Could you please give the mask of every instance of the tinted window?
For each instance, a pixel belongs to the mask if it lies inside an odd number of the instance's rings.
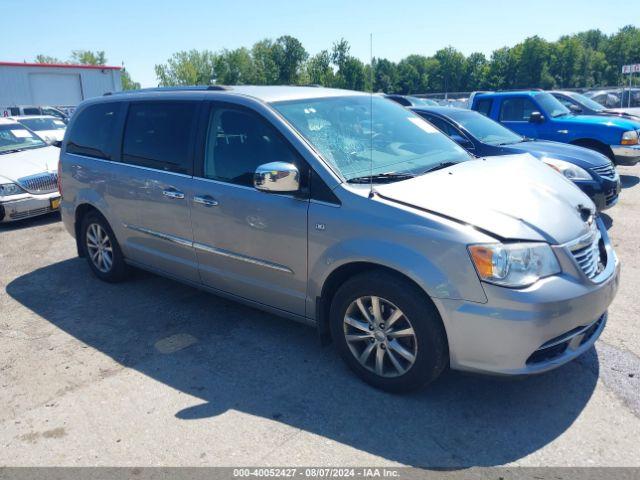
[[[204,177],[249,186],[253,185],[254,172],[259,165],[276,161],[299,164],[297,157],[289,145],[270,124],[256,114],[242,109],[222,107],[212,109],[209,120],[205,152]]]
[[[9,111],[11,116],[18,116],[20,115],[20,111],[18,107],[12,107],[8,109],[10,110]]]
[[[479,99],[476,103],[476,110],[480,113],[486,116],[489,116],[491,109],[492,104],[492,100],[490,99]]]
[[[24,115],[40,115],[41,113],[40,109],[39,108],[31,107],[25,107],[27,108],[23,108]]]
[[[74,123],[70,133],[66,149],[67,153],[72,153],[104,159],[112,159],[112,154],[111,147],[113,144],[113,138],[122,107],[122,103],[102,103],[90,106],[80,112],[78,117]]]
[[[527,98],[512,98],[510,99],[505,99],[502,103],[501,107],[500,120],[503,121],[529,121],[531,113],[538,110],[533,102]]]
[[[122,161],[129,164],[137,165],[184,174],[190,174],[192,170],[190,156],[194,127],[196,103],[192,102],[146,102],[144,103],[132,103],[129,108],[124,134],[122,152]]]

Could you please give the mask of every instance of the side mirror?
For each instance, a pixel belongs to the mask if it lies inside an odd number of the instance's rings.
[[[474,148],[473,144],[470,140],[465,137],[456,134],[452,134],[450,138],[453,140],[458,144],[464,148],[468,150],[468,149],[472,149]]]
[[[530,114],[529,122],[532,123],[540,123],[544,122],[545,118],[540,112],[536,111],[535,111]]]
[[[55,140],[51,141],[50,145],[61,149],[62,141],[58,140]]]
[[[293,193],[299,191],[300,187],[300,176],[298,168],[294,165],[290,163],[280,162],[272,162],[258,166],[254,174],[254,187],[258,190],[270,193]]]
[[[576,105],[572,104],[569,106],[569,110],[573,113],[577,113],[576,114],[584,112],[583,111],[583,109]]]

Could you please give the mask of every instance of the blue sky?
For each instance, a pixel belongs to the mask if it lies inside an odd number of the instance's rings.
[[[215,0],[150,1],[140,0],[2,0],[2,22],[5,35],[0,45],[0,61],[32,61],[38,53],[64,58],[74,49],[104,50],[111,65],[124,63],[134,79],[146,86],[155,86],[154,64],[163,62],[174,52],[192,48],[214,50],[250,46],[260,39],[288,34],[297,37],[311,54],[331,47],[333,41],[343,37],[351,43],[351,53],[366,61],[369,57],[369,34],[373,33],[373,52],[375,57],[385,57],[396,61],[411,53],[430,55],[440,48],[451,45],[467,54],[477,50],[489,55],[496,48],[517,43],[526,37],[536,34],[548,40],[555,40],[561,35],[596,28],[610,34],[627,24],[638,24],[638,13],[629,8],[635,2],[612,0],[566,0],[506,1],[498,0],[468,1],[388,0],[351,1]]]

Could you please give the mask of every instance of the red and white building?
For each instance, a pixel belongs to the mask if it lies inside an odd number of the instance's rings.
[[[0,107],[28,105],[75,106],[83,100],[93,97],[100,96],[107,92],[121,91],[121,67],[111,66],[27,63],[9,62],[0,62]]]

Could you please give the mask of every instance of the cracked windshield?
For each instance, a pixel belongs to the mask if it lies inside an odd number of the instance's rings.
[[[289,101],[276,103],[274,107],[308,140],[332,167],[337,170],[349,181],[357,183],[359,179],[378,181],[397,180],[425,173],[438,167],[471,159],[470,155],[429,123],[398,105],[376,96],[358,95]]]

